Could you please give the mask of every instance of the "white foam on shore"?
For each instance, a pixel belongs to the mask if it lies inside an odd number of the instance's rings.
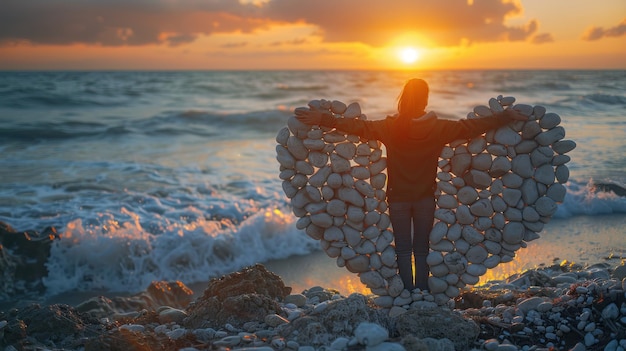
[[[123,210],[124,214],[134,217],[135,221],[120,225],[112,219],[106,226],[91,228],[84,225],[80,219],[68,224],[62,239],[53,244],[48,265],[49,275],[44,280],[49,296],[67,291],[85,291],[104,290],[114,292],[137,292],[143,290],[154,280],[180,280],[187,284],[200,281],[205,281],[259,262],[285,258],[289,256],[308,254],[317,248],[317,244],[295,229],[293,216],[277,209],[259,209],[256,213],[236,225],[227,220],[210,221],[201,216],[186,225],[170,224],[164,233],[157,235],[148,234],[142,227],[138,215]]]

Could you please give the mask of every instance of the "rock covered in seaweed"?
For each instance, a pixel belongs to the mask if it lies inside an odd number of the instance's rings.
[[[5,222],[0,222],[0,301],[17,296],[24,296],[43,293],[45,288],[42,281],[49,273],[45,265],[49,257],[52,242],[60,238],[55,228],[51,227],[46,228],[41,232],[31,230],[22,232],[18,232]]]

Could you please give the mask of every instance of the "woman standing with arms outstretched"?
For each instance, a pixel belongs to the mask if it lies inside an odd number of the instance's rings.
[[[529,118],[512,109],[508,109],[491,117],[455,121],[438,119],[435,113],[426,111],[429,94],[428,84],[423,79],[411,79],[405,85],[398,99],[398,113],[383,120],[370,121],[357,119],[336,118],[327,111],[308,110],[296,109],[296,118],[305,124],[332,127],[347,133],[381,141],[386,146],[388,175],[387,192],[387,201],[389,205],[389,214],[394,235],[395,247],[399,273],[406,289],[411,290],[415,288],[427,291],[429,270],[426,260],[429,250],[429,235],[434,222],[436,178],[439,156],[444,145],[458,139],[470,139],[487,131],[507,124],[515,120],[525,120]],[[413,277],[413,256],[415,260],[415,281]]]

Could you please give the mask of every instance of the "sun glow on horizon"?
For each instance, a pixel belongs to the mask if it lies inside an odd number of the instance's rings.
[[[405,47],[398,50],[398,56],[401,61],[406,64],[412,64],[416,62],[420,59],[420,52],[416,49],[412,47]]]

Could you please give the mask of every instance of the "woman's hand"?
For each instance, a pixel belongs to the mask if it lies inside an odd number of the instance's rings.
[[[294,112],[295,112],[295,117],[301,122],[308,125],[320,125],[322,118],[322,114],[320,111],[303,108],[296,108]]]
[[[510,109],[506,109],[503,113],[503,116],[512,120],[525,121],[529,120],[529,116],[527,116],[516,110],[515,109],[509,108]]]
[[[294,112],[295,112],[296,118],[301,122],[308,125],[319,125],[329,127],[334,127],[336,122],[336,118],[332,114],[328,112],[324,112],[317,110],[312,110],[305,108],[296,108]]]

